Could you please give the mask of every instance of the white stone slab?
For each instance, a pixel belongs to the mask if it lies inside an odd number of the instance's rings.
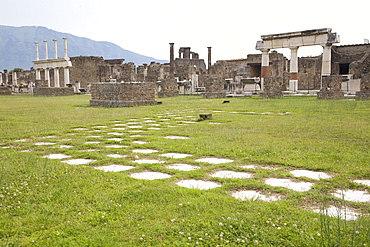
[[[181,136],[167,136],[163,138],[170,139],[189,139],[189,137]]]
[[[39,146],[50,145],[54,145],[57,143],[47,142],[38,142],[33,145]]]
[[[115,141],[119,142],[123,140],[123,138],[108,138],[107,140],[111,141]]]
[[[85,159],[71,159],[73,160],[69,160],[61,161],[61,162],[71,165],[79,165],[88,164],[97,160]]]
[[[253,177],[253,174],[248,173],[244,172],[226,171],[218,171],[212,174],[211,173],[211,177],[225,178],[240,179],[244,179]]]
[[[339,218],[343,220],[356,220],[360,215],[360,214],[351,209],[347,208],[340,208],[333,206],[329,206],[328,208],[322,209],[314,209],[313,211],[317,213],[323,214],[332,217]]]
[[[90,135],[92,136],[87,136],[87,138],[101,138],[101,136],[95,135]]]
[[[112,158],[122,158],[127,157],[127,155],[113,154],[108,154],[105,156]]]
[[[365,191],[347,190],[338,190],[334,193],[332,193],[332,195],[340,199],[347,200],[345,201],[360,202],[370,202],[370,194],[369,194]]]
[[[71,148],[74,146],[68,145],[60,145],[59,148]]]
[[[114,132],[110,132],[106,134],[111,135],[116,135],[121,136],[125,134],[123,133]]]
[[[214,158],[208,157],[210,158],[201,158],[194,160],[197,162],[203,162],[213,164],[220,164],[229,163],[233,162],[233,160],[224,158]]]
[[[320,179],[328,179],[332,178],[332,176],[327,174],[328,173],[321,172],[317,172],[306,170],[294,170],[289,172],[296,177],[307,177],[313,179],[319,180]]]
[[[149,127],[146,129],[151,130],[160,130],[162,128],[154,127]]]
[[[84,142],[84,144],[98,144],[102,142],[99,141],[86,141],[88,142]]]
[[[111,129],[115,130],[125,130],[125,128],[121,127],[116,127]]]
[[[51,154],[43,156],[43,158],[54,159],[64,159],[69,158],[72,156],[61,154]]]
[[[157,172],[142,172],[140,173],[134,173],[130,175],[132,177],[137,179],[152,180],[159,179],[163,179],[170,178],[171,176],[171,175],[163,173]]]
[[[135,163],[142,164],[155,164],[164,163],[164,161],[157,160],[153,159],[152,160],[146,159],[139,159],[141,160],[136,160],[132,161]]]
[[[190,171],[200,169],[200,167],[199,166],[195,166],[187,164],[171,164],[173,165],[168,165],[167,168],[170,169],[174,169],[182,171]]]
[[[193,155],[188,154],[178,153],[163,153],[165,154],[160,154],[160,156],[172,158],[184,158],[192,156]]]
[[[75,128],[72,130],[89,130],[86,128]]]
[[[144,141],[132,141],[132,143],[137,144],[145,144],[148,142]]]
[[[265,181],[265,183],[271,186],[278,187],[282,187],[296,191],[300,192],[304,192],[310,190],[313,183],[305,182],[294,182],[289,179],[282,179],[270,178]]]
[[[134,166],[130,166],[116,165],[108,165],[110,166],[95,167],[93,168],[100,170],[102,170],[106,172],[116,172],[129,170],[135,168]]]
[[[176,183],[176,184],[181,187],[196,189],[205,190],[216,188],[222,186],[214,182],[198,180],[182,180]]]
[[[368,186],[370,186],[370,180],[354,180],[353,182],[361,184]]]
[[[267,196],[257,191],[252,191],[240,191],[232,193],[232,196],[237,199],[244,200],[260,200],[269,202],[281,200],[281,198],[277,196]]]

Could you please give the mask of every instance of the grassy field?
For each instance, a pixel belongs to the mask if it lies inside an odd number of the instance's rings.
[[[310,97],[287,97],[283,99],[230,98],[230,103],[223,104],[223,99],[202,99],[198,96],[184,96],[161,99],[162,105],[127,108],[111,108],[89,107],[89,95],[59,97],[0,96],[0,246],[252,246],[370,246],[370,201],[356,202],[331,195],[338,190],[348,190],[370,192],[370,186],[353,182],[355,180],[370,180],[370,101],[353,101],[349,100],[325,101]],[[278,186],[267,185],[265,181],[272,178],[311,183],[311,189],[301,192]],[[254,190],[269,196],[279,196],[281,200],[270,202],[257,199],[243,200],[232,197],[233,192]],[[181,187],[175,183],[185,180],[193,180],[217,183],[219,187],[207,190]],[[328,217],[325,208],[329,206],[336,206],[341,213],[354,209],[360,216],[355,220],[344,220],[339,217]],[[91,159],[95,161],[85,165],[70,165],[57,160],[42,157],[51,154],[63,154],[75,159]],[[294,177],[290,171],[302,169],[329,174],[331,178],[318,180],[306,177]],[[150,171],[164,173],[171,177],[163,179],[146,180],[133,178],[131,174]],[[247,172],[253,175],[247,179],[211,177],[217,171]],[[117,172],[106,172],[92,168],[111,164],[130,166],[134,169]],[[201,169],[189,171],[172,170],[166,166],[179,163],[196,166]],[[229,158],[232,162],[217,164],[196,161],[197,158]],[[181,159],[161,156],[166,153],[179,153],[192,155]],[[212,120],[197,121],[200,113],[212,113]],[[155,159],[161,161],[153,164],[134,162],[141,159]],[[155,153],[134,153],[135,149],[157,150]],[[165,136],[181,136],[189,139],[166,139]],[[122,155],[122,158],[111,158],[108,154]],[[321,209],[321,214],[312,209]],[[121,138],[118,142],[110,138]],[[119,144],[121,148],[109,146]]]

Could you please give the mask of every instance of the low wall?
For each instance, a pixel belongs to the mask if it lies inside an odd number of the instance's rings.
[[[3,86],[1,86],[0,89],[0,95],[11,95],[12,93],[10,88]]]
[[[92,84],[90,89],[92,98],[91,97],[90,104],[92,106],[115,107],[127,107],[149,105],[156,105],[158,101],[155,101],[155,84],[148,82],[129,82],[125,83],[96,83]]]
[[[73,88],[65,87],[58,88],[50,87],[35,87],[37,88],[33,88],[33,95],[36,96],[65,96],[74,95],[74,90]]]

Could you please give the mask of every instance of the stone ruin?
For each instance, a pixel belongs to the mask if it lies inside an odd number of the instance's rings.
[[[357,91],[355,96],[356,100],[370,100],[370,75],[368,72],[367,74],[363,74],[361,78],[360,91]]]
[[[122,83],[93,83],[91,86],[91,95],[90,106],[116,107],[127,107],[149,105],[156,105],[158,101],[155,101],[155,88],[154,83],[146,82],[139,83],[137,82],[126,82]]]
[[[283,91],[286,91],[286,81],[285,83],[282,77],[268,77],[264,79],[264,91],[260,93],[260,98],[264,99],[271,98],[282,98],[283,96]]]
[[[317,99],[343,99],[344,97],[344,91],[343,93],[341,89],[342,81],[342,76],[338,75],[333,75],[329,76],[323,76],[322,79],[322,88],[317,94]]]

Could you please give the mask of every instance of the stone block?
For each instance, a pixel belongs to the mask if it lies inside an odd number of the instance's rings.
[[[65,96],[74,95],[74,89],[72,88],[67,87],[63,88],[44,87],[43,87],[37,87],[33,89],[33,95],[36,96]]]
[[[11,95],[12,93],[10,88],[3,86],[1,86],[0,89],[0,95]]]

